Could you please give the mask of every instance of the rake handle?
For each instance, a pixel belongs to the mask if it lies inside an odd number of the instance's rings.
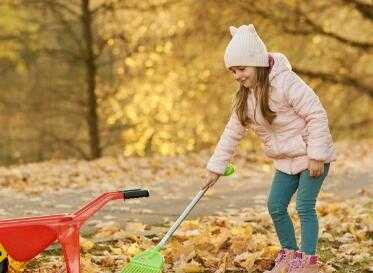
[[[197,194],[189,204],[183,212],[178,218],[173,225],[165,235],[162,239],[157,246],[157,248],[163,248],[163,247],[181,224],[185,218],[189,215],[190,212],[202,197],[209,188],[208,186],[207,188],[200,190]]]
[[[185,218],[189,215],[190,212],[198,202],[204,195],[206,192],[210,187],[206,187],[206,188],[201,189],[193,199],[182,213],[178,218],[173,225],[165,235],[156,247],[156,248],[161,249],[167,242],[181,224]],[[235,166],[231,164],[229,164],[225,170],[223,176],[229,176],[235,172]]]

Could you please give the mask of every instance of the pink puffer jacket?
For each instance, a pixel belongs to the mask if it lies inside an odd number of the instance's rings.
[[[296,174],[308,168],[308,163],[309,159],[320,160],[326,162],[336,161],[336,155],[328,125],[327,114],[319,99],[312,89],[297,76],[292,70],[290,63],[284,55],[280,53],[270,53],[274,60],[274,64],[272,68],[269,76],[272,88],[270,93],[269,106],[277,115],[271,125],[262,117],[259,105],[256,108],[255,122],[250,126],[262,141],[264,145],[265,154],[270,158],[274,160],[274,167],[279,170],[288,174]],[[214,152],[207,165],[207,169],[218,174],[222,174],[240,141],[246,134],[246,128],[241,125],[236,114],[233,112],[216,147]],[[255,103],[254,96],[251,94],[248,99],[248,115],[250,120],[254,121],[254,107]]]

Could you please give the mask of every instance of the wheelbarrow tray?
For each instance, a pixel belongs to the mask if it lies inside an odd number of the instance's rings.
[[[70,214],[59,214],[44,216],[28,217],[12,219],[6,219],[0,220],[0,242],[5,249],[9,256],[15,260],[24,262],[30,260],[43,251],[56,240],[61,244],[65,258],[67,273],[76,273],[80,272],[80,255],[79,232],[80,228],[84,222],[107,203],[112,200],[135,198],[148,197],[149,193],[147,190],[135,189],[121,191],[104,193],[88,203],[78,210]]]
[[[50,245],[57,240],[58,234],[69,226],[73,224],[75,216],[66,214],[58,214],[54,215],[37,217],[32,217],[4,220],[0,220],[0,241],[7,251],[8,254],[14,259],[18,261],[28,261],[44,250]]]

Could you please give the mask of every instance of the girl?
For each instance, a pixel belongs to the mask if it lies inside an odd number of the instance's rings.
[[[263,143],[265,154],[274,161],[275,172],[267,204],[280,243],[282,248],[276,259],[274,269],[266,272],[278,273],[282,272],[295,273],[318,273],[318,259],[315,255],[318,238],[318,221],[315,209],[316,200],[322,184],[328,173],[330,162],[334,161],[336,157],[328,125],[327,114],[313,90],[294,73],[286,57],[279,53],[268,53],[266,47],[256,32],[253,25],[243,25],[238,28],[230,27],[232,38],[226,49],[224,59],[226,67],[233,73],[234,79],[238,81],[240,86],[235,96],[233,111],[213,154],[207,165],[207,180],[204,188],[213,186],[226,167],[239,142],[245,135],[246,127],[250,126]],[[293,224],[287,212],[287,208],[291,198],[297,189],[296,207],[301,223],[301,248],[297,247]]]

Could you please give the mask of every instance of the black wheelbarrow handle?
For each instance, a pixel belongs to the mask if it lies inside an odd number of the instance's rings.
[[[123,191],[123,195],[124,199],[138,198],[149,197],[149,192],[148,190],[140,189],[128,189]]]

